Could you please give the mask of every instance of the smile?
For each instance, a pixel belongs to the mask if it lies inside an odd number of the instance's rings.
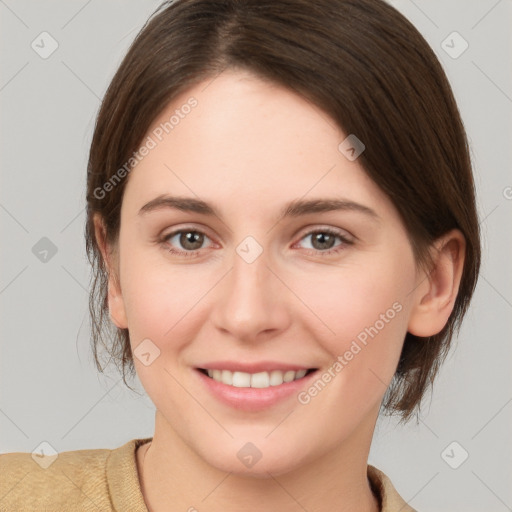
[[[199,370],[214,380],[233,387],[244,388],[267,388],[273,386],[278,386],[292,381],[301,379],[315,369],[303,369],[296,371],[290,370],[286,371],[282,370],[264,371],[256,373],[245,373],[247,372],[213,369],[201,369]]]

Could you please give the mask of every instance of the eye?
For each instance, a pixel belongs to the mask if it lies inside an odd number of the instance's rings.
[[[198,256],[205,239],[209,239],[209,237],[201,231],[189,228],[185,228],[170,233],[166,235],[161,239],[161,243],[168,252],[178,255],[188,257]],[[184,250],[175,249],[176,244],[177,245],[181,246]]]
[[[352,245],[354,242],[344,235],[346,234],[331,228],[321,228],[313,231],[310,231],[300,239],[304,240],[311,237],[312,252],[316,254],[320,254],[321,256],[325,256],[343,251],[348,245]],[[340,244],[334,245],[336,239],[342,240]]]

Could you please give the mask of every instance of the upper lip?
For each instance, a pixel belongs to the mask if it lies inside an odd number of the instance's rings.
[[[201,369],[207,369],[228,370],[232,372],[238,371],[248,373],[256,373],[266,371],[280,370],[287,371],[309,370],[315,367],[311,366],[297,365],[283,362],[269,361],[263,361],[247,363],[243,363],[239,361],[211,361],[197,367]]]

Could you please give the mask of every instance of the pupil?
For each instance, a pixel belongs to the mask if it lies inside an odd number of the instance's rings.
[[[332,243],[332,237],[330,234],[321,233],[318,233],[315,238],[316,241],[320,242],[321,245],[328,243],[329,241],[330,238]],[[329,247],[326,248],[330,248],[330,245]]]
[[[182,245],[186,248],[188,244],[192,244],[197,243],[197,241],[201,239],[201,234],[196,232],[187,232],[185,235],[185,243]],[[189,248],[193,250],[197,248],[195,247],[187,247]],[[199,243],[200,247],[201,243]]]

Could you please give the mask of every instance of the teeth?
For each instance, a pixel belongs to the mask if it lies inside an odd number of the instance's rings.
[[[221,377],[221,381],[226,384],[231,385],[233,385],[233,373],[230,371],[226,370],[222,370]]]
[[[251,387],[251,374],[250,374],[243,372],[237,372],[239,371],[232,373],[232,386],[237,387]],[[223,376],[223,383],[224,381],[224,374]]]
[[[270,372],[269,382],[271,386],[274,386],[282,384],[284,380],[283,379],[283,372],[279,371],[274,371]]]
[[[276,386],[299,379],[305,376],[308,370],[290,371],[284,371],[276,370],[269,372],[266,371],[252,374],[238,371],[232,372],[228,370],[215,370],[207,369],[208,376],[219,382],[236,387],[241,387],[246,388],[250,387],[255,388],[267,388],[271,386]]]

